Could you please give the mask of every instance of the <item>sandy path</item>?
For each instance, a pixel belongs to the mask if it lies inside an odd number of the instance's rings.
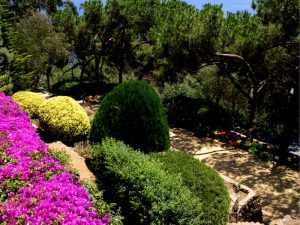
[[[178,149],[191,153],[208,165],[214,168],[223,174],[257,191],[261,194],[261,201],[263,208],[264,222],[268,223],[272,220],[281,218],[285,215],[300,216],[300,191],[299,186],[300,182],[299,172],[283,166],[279,166],[272,162],[264,162],[256,158],[250,154],[241,150],[229,149],[222,143],[208,139],[200,139],[194,136],[191,132],[181,129],[173,128],[175,129],[171,129],[171,138],[172,146]]]

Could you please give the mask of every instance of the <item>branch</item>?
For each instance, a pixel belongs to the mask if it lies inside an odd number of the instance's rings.
[[[90,58],[87,62],[86,60],[86,63],[79,62],[75,64],[71,67],[65,71],[63,72],[62,77],[68,72],[71,70],[75,70],[73,69],[77,67],[77,66],[87,64],[92,61],[95,57]]]
[[[140,46],[140,45],[147,44],[151,44],[152,41],[150,40],[149,39],[145,33],[144,36],[146,40],[143,41],[139,43],[134,46],[133,45],[133,49],[134,49]]]
[[[227,72],[226,75],[237,89],[250,101],[254,100],[253,99],[248,93],[244,91],[244,90],[241,86],[231,74],[230,72]]]
[[[145,44],[149,44],[149,41],[147,40],[145,41],[143,41],[139,43],[134,46],[133,45],[133,49],[134,49],[140,46],[141,45]]]
[[[268,78],[264,80],[259,83],[260,86],[257,91],[257,94],[261,92],[263,89],[268,83],[270,79]]]
[[[222,63],[217,61],[215,62],[210,63],[200,66],[199,69],[200,70],[203,68],[214,65],[220,64]]]
[[[254,84],[256,81],[253,70],[252,69],[248,62],[241,56],[235,54],[225,53],[216,52],[215,55],[219,56],[224,57],[230,58],[237,59],[241,60],[247,67],[250,73],[250,78]]]

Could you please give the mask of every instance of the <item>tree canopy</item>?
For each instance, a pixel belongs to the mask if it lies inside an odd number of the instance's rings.
[[[205,4],[200,10],[182,0],[108,0],[104,2],[100,0],[87,0],[81,4],[82,13],[79,14],[74,4],[69,0],[41,1],[18,1],[0,0],[0,87],[2,91],[32,89],[43,86],[50,91],[53,85],[58,85],[71,80],[74,84],[92,83],[103,95],[106,83],[119,83],[128,79],[146,79],[157,85],[158,90],[180,85],[190,88],[194,88],[197,98],[202,98],[228,110],[231,114],[236,113],[243,119],[238,125],[248,129],[250,138],[261,137],[270,141],[283,143],[287,139],[285,144],[298,134],[299,112],[298,104],[299,98],[299,4],[294,0],[252,0],[252,6],[255,10],[254,14],[244,11],[224,13],[221,5]],[[84,89],[82,96],[89,91]]]

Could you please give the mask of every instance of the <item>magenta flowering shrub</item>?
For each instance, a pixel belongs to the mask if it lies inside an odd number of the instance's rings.
[[[18,224],[29,224],[33,225],[50,224],[107,225],[110,220],[111,215],[98,215],[88,193],[79,182],[77,177],[66,167],[62,165],[52,157],[48,155],[48,150],[47,146],[40,138],[31,124],[29,118],[11,98],[0,92],[0,224],[5,224],[9,225]]]

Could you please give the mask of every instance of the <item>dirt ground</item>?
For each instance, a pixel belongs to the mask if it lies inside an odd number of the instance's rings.
[[[279,166],[273,162],[264,162],[245,151],[231,148],[217,141],[210,139],[199,139],[191,132],[182,129],[174,128],[170,131],[172,146],[177,149],[188,152],[206,164],[214,168],[221,173],[231,178],[240,183],[245,185],[258,192],[261,196],[261,201],[263,209],[264,222],[268,223],[272,220],[282,218],[286,215],[296,216],[299,217],[300,201],[300,193],[299,186],[300,182],[299,172],[284,166]]]

